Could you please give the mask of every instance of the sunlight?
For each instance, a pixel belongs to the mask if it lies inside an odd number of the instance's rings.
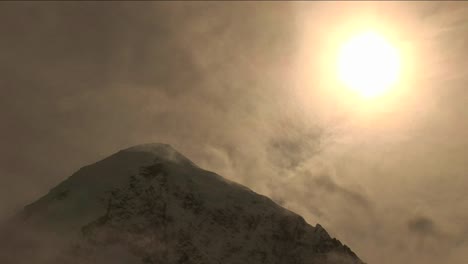
[[[338,78],[344,85],[366,98],[373,98],[382,95],[397,82],[400,74],[400,57],[397,49],[393,46],[383,37],[373,32],[367,32],[356,35],[343,44],[339,52],[338,61]]]

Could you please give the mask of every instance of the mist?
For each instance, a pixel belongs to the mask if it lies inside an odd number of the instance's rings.
[[[468,157],[468,117],[464,108],[468,99],[464,86],[467,80],[466,54],[468,3],[394,2],[371,3],[367,2],[102,2],[6,2],[0,4],[0,46],[1,70],[0,125],[3,141],[0,161],[0,219],[10,217],[83,166],[97,161],[121,149],[141,143],[158,142],[170,144],[199,166],[245,185],[303,216],[311,224],[319,223],[352,248],[366,263],[463,263],[468,256],[468,205],[466,197]],[[363,114],[350,103],[334,97],[322,76],[322,61],[327,38],[347,18],[364,13],[389,25],[399,38],[414,50],[411,81],[399,103]]]

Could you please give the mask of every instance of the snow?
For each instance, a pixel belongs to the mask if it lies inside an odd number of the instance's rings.
[[[81,248],[73,255],[83,263],[91,256],[98,255],[112,247],[119,247],[142,262],[135,263],[266,263],[296,264],[362,263],[351,250],[329,235],[320,225],[314,227],[306,223],[302,217],[278,205],[268,198],[258,194],[246,187],[198,167],[169,145],[156,143],[139,145],[125,149],[105,159],[81,169],[37,201],[26,207],[22,215],[28,225],[78,237]]]

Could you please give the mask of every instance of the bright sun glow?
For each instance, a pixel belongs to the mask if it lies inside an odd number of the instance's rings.
[[[391,45],[388,41],[378,34],[371,32],[366,32],[355,36],[345,43],[341,48],[338,59],[338,76],[341,82],[351,89],[357,92],[366,98],[373,98],[383,94],[397,82],[400,74],[400,58],[397,49]]]

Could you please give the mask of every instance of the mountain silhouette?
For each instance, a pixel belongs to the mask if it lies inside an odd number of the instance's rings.
[[[0,257],[0,263],[103,263],[154,264],[158,263],[219,264],[360,264],[364,263],[348,247],[329,235],[321,225],[311,226],[300,216],[280,206],[267,197],[256,193],[248,188],[199,167],[167,144],[144,144],[122,150],[94,164],[83,167],[44,196],[28,206],[4,226]]]

